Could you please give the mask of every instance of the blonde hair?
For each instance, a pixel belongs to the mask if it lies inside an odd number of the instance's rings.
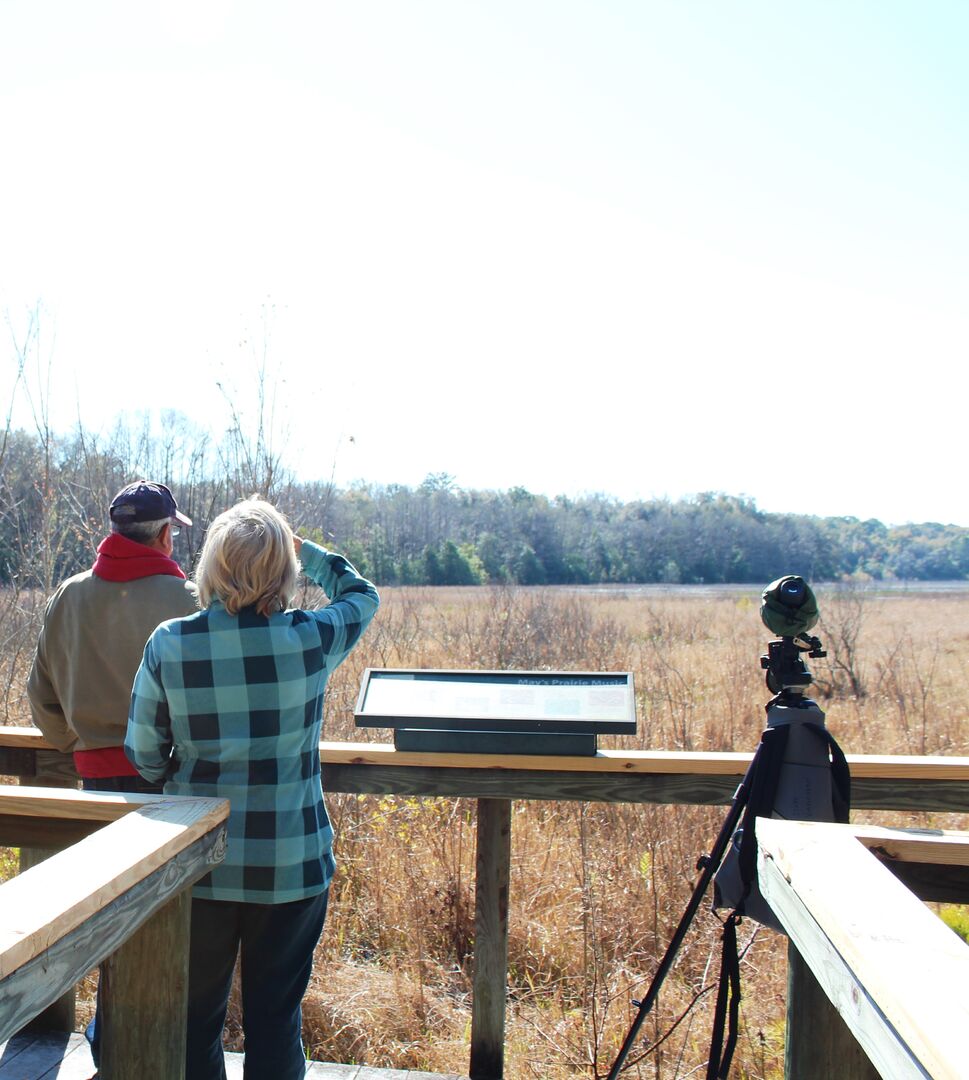
[[[299,566],[294,549],[293,533],[285,517],[267,501],[254,497],[237,504],[216,518],[209,526],[194,575],[198,587],[201,606],[208,609],[213,599],[221,600],[230,614],[236,614],[243,608],[253,606],[264,616],[289,607],[296,593]]]

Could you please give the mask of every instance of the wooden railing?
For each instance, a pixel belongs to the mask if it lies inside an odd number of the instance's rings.
[[[512,800],[525,799],[712,805],[729,803],[751,760],[751,753],[696,753],[649,751],[601,751],[594,757],[550,757],[447,754],[397,751],[390,745],[325,742],[320,747],[325,791],[360,794],[398,794],[477,799],[476,918],[470,1063],[471,1080],[494,1080],[503,1076],[503,1058],[512,813]],[[853,808],[969,813],[969,758],[850,757]],[[35,754],[47,746],[32,729],[0,729],[0,774],[22,776],[28,783]],[[957,867],[932,872],[955,893],[962,889]]]
[[[226,800],[147,796],[95,795],[33,787],[0,787],[0,845],[68,846],[0,886],[0,1042],[15,1034],[65,994],[88,972],[102,963],[103,994],[99,1016],[102,1046],[101,1078],[115,1080],[145,1075],[145,1061],[151,1061],[154,1075],[175,1078],[184,1076],[190,886],[224,856]]]
[[[969,1052],[969,947],[924,905],[921,900],[954,898],[969,903],[969,891],[964,886],[969,860],[969,834],[761,820],[757,824],[760,888],[789,935],[790,977],[787,1075],[797,1080],[831,1075],[843,1080],[865,1080],[879,1076],[899,1080],[956,1080],[967,1075]],[[926,882],[926,869],[951,873],[941,889]],[[905,876],[919,884],[918,896],[901,882]],[[952,878],[963,881],[963,889],[952,892]]]

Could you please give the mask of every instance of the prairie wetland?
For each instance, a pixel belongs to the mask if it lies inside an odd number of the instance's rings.
[[[190,576],[217,516],[255,492],[283,511],[299,537],[340,553],[382,593],[382,610],[326,687],[323,740],[390,744],[390,730],[355,727],[354,709],[365,668],[625,672],[634,679],[637,732],[599,737],[602,749],[752,753],[766,723],[760,590],[785,573],[803,574],[819,594],[824,657],[808,661],[829,730],[848,754],[969,755],[965,658],[969,635],[969,488],[942,482],[940,462],[962,459],[964,357],[967,164],[956,102],[969,96],[969,3],[868,4],[774,4],[754,28],[727,3],[433,4],[305,2],[193,4],[137,5],[32,3],[0,2],[0,127],[17,157],[2,179],[4,352],[0,385],[0,725],[29,725],[26,683],[49,597],[96,558],[119,488],[152,477],[170,488],[187,520],[165,542]],[[727,807],[595,802],[580,784],[580,800],[514,799],[512,813],[505,1072],[509,1080],[602,1080],[669,943]],[[462,1075],[468,1072],[474,954],[477,799],[330,793],[337,871],[302,1019],[312,1059]],[[640,1080],[705,1076],[723,924],[704,902],[623,1075]],[[779,1080],[784,1068],[787,941],[747,919],[741,927],[743,998],[733,1077]],[[854,820],[969,829],[964,814],[854,812]],[[224,1039],[237,1052],[244,1041],[237,993]],[[78,1026],[94,1014],[94,976],[81,985]],[[20,851],[0,848],[0,880],[17,869]],[[86,666],[73,645],[61,651],[62,672]],[[130,681],[117,688],[119,732]],[[106,685],[82,669],[81,692]],[[305,588],[298,605],[327,602]]]
[[[768,694],[759,660],[770,637],[759,616],[760,587],[749,586],[543,587],[384,587],[383,605],[368,634],[328,683],[324,739],[390,742],[390,731],[355,728],[352,710],[367,667],[632,672],[639,728],[634,736],[599,736],[601,748],[752,752],[760,738]],[[645,990],[691,895],[697,858],[713,843],[725,808],[519,800],[513,806],[505,1075],[513,1080],[605,1077],[635,1012],[630,1001]],[[327,801],[336,833],[337,874],[304,1014],[304,1040],[311,1059],[466,1074],[474,934],[475,800],[329,794]],[[859,584],[817,586],[825,658],[808,661],[816,682],[811,691],[846,754],[969,755],[969,724],[965,702],[969,583]],[[704,903],[623,1075],[666,1080],[697,1075],[707,1060],[722,924]],[[747,920],[741,926],[743,993],[735,1075],[773,1080],[783,1075],[787,940]],[[3,599],[5,723],[28,724],[23,688],[43,605],[23,595]],[[855,813],[853,820],[966,829],[962,814]],[[225,1038],[230,1049],[241,1050],[241,1021],[234,1001]],[[81,986],[81,1021],[93,1010],[93,979]]]

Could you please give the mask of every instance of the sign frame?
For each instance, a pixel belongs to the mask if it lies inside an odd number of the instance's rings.
[[[353,713],[357,727],[366,727],[456,732],[574,734],[635,734],[637,728],[635,694],[632,672],[485,670],[366,668]],[[562,710],[569,700],[553,701],[555,691],[599,687],[616,689],[622,692],[621,716],[606,718],[557,712],[553,715],[535,715],[535,711],[522,710],[522,715],[495,715],[452,708],[440,713],[427,709],[375,707],[367,701],[378,682],[385,688],[393,681],[409,683],[423,682],[472,687],[546,688],[546,706]]]

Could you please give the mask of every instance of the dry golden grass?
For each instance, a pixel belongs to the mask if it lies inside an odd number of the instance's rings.
[[[758,589],[701,592],[487,589],[387,590],[376,626],[331,683],[326,739],[388,738],[386,733],[353,728],[352,706],[365,666],[601,670],[634,672],[641,728],[637,737],[602,741],[602,745],[685,750],[754,750],[763,726],[767,692],[758,662],[769,636],[760,621]],[[520,802],[514,804],[506,1075],[511,1078],[605,1076],[633,1016],[630,998],[645,990],[693,890],[696,860],[714,840],[725,811],[719,808]],[[463,1072],[467,1067],[468,1000],[473,942],[474,806],[463,801],[330,796],[340,864],[317,968],[322,983],[308,995],[307,1032],[317,1054],[378,1064]],[[969,626],[963,593],[932,594],[851,589],[819,590],[824,622],[817,629],[830,655],[811,664],[818,683],[814,693],[846,753],[966,753],[969,736],[962,686]],[[718,970],[720,922],[704,906],[642,1035],[661,1044],[627,1075],[670,1079],[694,1074],[707,1057],[713,988]],[[786,939],[746,922],[743,1027],[734,1074],[752,1078],[782,1076]]]
[[[353,708],[365,666],[633,671],[641,727],[636,737],[600,741],[607,747],[699,750],[754,750],[760,737],[768,695],[758,661],[769,636],[759,620],[759,589],[675,590],[404,589],[388,589],[375,625],[330,682],[324,737],[331,740],[388,740],[389,733],[353,727]],[[513,805],[506,1075],[511,1080],[605,1077],[634,1014],[629,999],[645,990],[692,892],[697,858],[712,845],[726,809],[520,801]],[[328,804],[337,834],[338,870],[303,1021],[312,1058],[463,1073],[467,1070],[473,947],[474,801],[329,795]],[[818,590],[824,620],[818,629],[830,656],[810,663],[817,680],[813,694],[827,714],[828,726],[847,753],[968,754],[969,738],[964,688],[969,628],[965,592],[887,592],[854,588]],[[710,1036],[713,989],[718,972],[720,923],[704,904],[642,1036],[659,1045],[624,1075],[663,1080],[702,1074]],[[746,921],[742,1029],[733,1076],[775,1079],[783,1074],[786,939]],[[7,722],[24,722],[16,679],[8,675]],[[239,1016],[234,1005],[226,1034],[230,1047],[240,1049]],[[919,816],[919,821],[966,827],[964,818]],[[911,814],[879,817],[911,824]]]

